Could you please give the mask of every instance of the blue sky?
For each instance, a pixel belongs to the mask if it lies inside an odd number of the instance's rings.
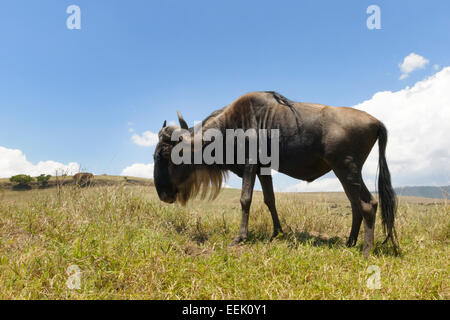
[[[32,163],[49,160],[63,163],[76,162],[89,171],[119,175],[124,168],[135,163],[151,163],[154,148],[137,146],[132,140],[131,128],[138,134],[147,131],[158,132],[164,120],[176,120],[176,110],[181,110],[188,123],[200,120],[248,91],[275,90],[294,100],[341,106],[353,106],[371,98],[376,92],[400,90],[432,75],[439,69],[450,65],[450,1],[442,1],[247,1],[130,1],[44,0],[38,1],[2,0],[0,4],[0,105],[2,124],[0,128],[0,147],[21,150]],[[401,81],[399,65],[413,51],[431,62]],[[381,8],[381,30],[369,30],[366,26],[366,8],[373,3]],[[66,8],[73,3],[81,8],[81,30],[66,29]]]

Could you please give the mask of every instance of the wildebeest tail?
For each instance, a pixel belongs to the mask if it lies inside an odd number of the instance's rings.
[[[388,135],[387,130],[383,123],[380,122],[378,134],[379,156],[379,165],[378,188],[379,199],[381,210],[383,230],[387,236],[384,243],[390,239],[394,247],[395,252],[398,253],[399,249],[395,227],[395,218],[397,207],[397,198],[391,183],[391,178],[385,155]]]

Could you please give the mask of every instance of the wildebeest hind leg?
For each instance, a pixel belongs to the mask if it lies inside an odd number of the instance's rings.
[[[350,247],[356,245],[361,225],[363,218],[362,212],[360,209],[360,201],[361,185],[362,181],[360,171],[357,166],[353,163],[346,162],[346,166],[339,167],[333,170],[340,181],[349,200],[351,204],[352,212],[352,225],[350,234],[347,242],[347,246]]]
[[[283,232],[278,216],[275,203],[275,198],[273,188],[272,178],[271,175],[265,175],[257,174],[260,181],[263,192],[264,197],[264,201],[268,208],[271,214],[273,222],[273,226],[274,230],[271,239],[275,238],[278,234]]]
[[[362,180],[361,198],[362,200],[361,202],[363,218],[364,218],[364,241],[363,252],[366,257],[374,245],[374,235],[376,215],[378,203],[376,199],[370,193]]]
[[[241,223],[238,235],[233,241],[230,245],[236,245],[247,240],[248,230],[248,224],[250,207],[252,199],[254,184],[256,176],[256,165],[246,164],[244,169],[242,186],[241,199],[242,215],[241,219]]]
[[[364,220],[365,231],[364,238],[363,252],[366,257],[374,245],[374,235],[375,221],[377,206],[377,202],[367,189],[362,179],[360,166],[359,166],[352,162],[347,162],[347,166],[333,170],[341,182],[344,188],[345,192],[351,203],[352,211],[352,226],[347,246],[352,246],[356,244],[362,220]]]

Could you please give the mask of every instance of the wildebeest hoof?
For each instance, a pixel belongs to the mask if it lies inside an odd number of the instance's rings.
[[[364,241],[363,248],[363,255],[366,259],[369,256],[373,248],[373,242],[371,241],[367,241],[369,242]]]
[[[347,247],[351,247],[355,246],[357,241],[355,239],[351,238],[349,238],[346,244]]]
[[[244,242],[247,240],[247,237],[241,236],[237,236],[232,242],[230,245],[231,246],[235,246]]]
[[[270,240],[271,241],[278,237],[280,237],[284,234],[283,233],[282,231],[277,231],[279,230],[275,231],[274,232],[271,237]]]
[[[371,251],[371,247],[369,246],[364,246],[363,249],[363,254],[364,258],[368,258],[370,254]]]

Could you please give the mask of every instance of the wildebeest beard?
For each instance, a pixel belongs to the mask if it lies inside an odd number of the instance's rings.
[[[223,184],[227,177],[227,172],[215,166],[202,166],[195,169],[193,165],[186,169],[191,171],[187,179],[183,183],[178,186],[177,200],[180,204],[185,205],[189,199],[199,196],[202,200],[208,197],[211,200],[216,198],[220,192]]]

